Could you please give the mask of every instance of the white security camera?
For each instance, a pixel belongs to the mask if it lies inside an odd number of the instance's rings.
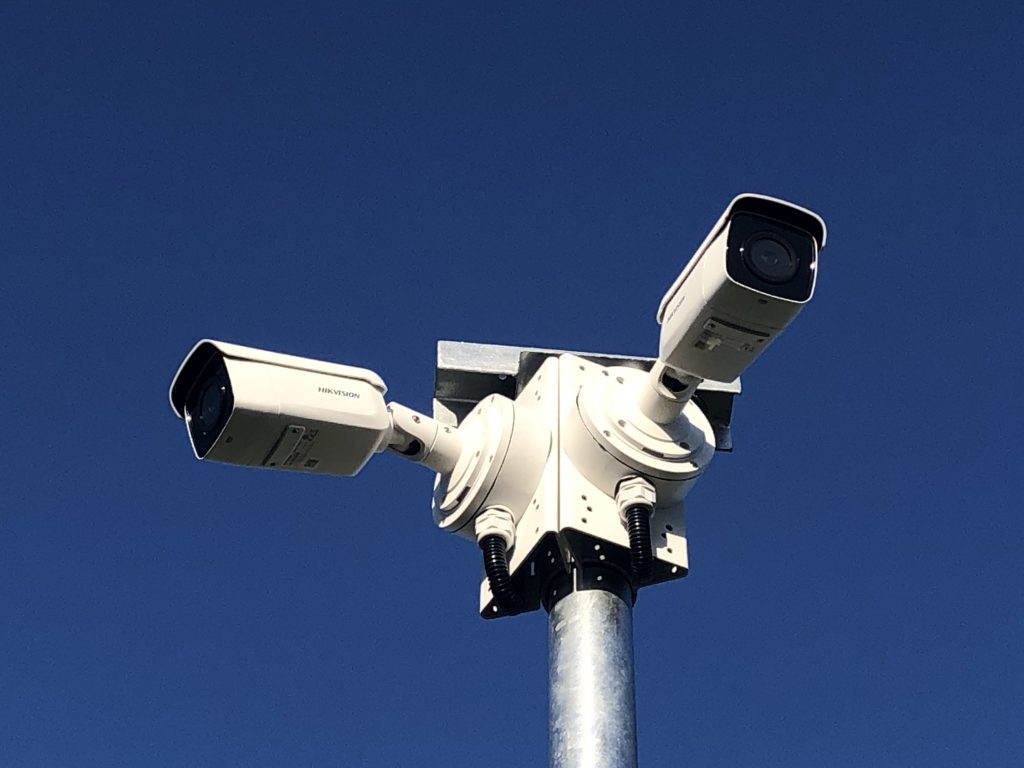
[[[180,366],[170,388],[170,402],[177,415],[185,420],[196,457],[235,464],[346,476],[357,474],[373,454],[385,448],[392,433],[391,420],[384,398],[387,389],[382,379],[370,370],[276,353],[213,340],[199,341]]]
[[[736,196],[664,297],[657,313],[661,327],[659,362],[684,376],[682,382],[667,379],[669,392],[690,388],[698,378],[727,382],[735,379],[776,337],[812,297],[817,273],[817,254],[825,246],[826,230],[823,220],[812,211],[778,199],[754,194]]]

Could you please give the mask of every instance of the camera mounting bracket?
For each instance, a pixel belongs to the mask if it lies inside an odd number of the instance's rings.
[[[480,611],[485,619],[534,610],[557,599],[563,576],[572,569],[600,572],[628,571],[630,552],[626,534],[616,507],[614,485],[605,488],[604,477],[618,470],[600,471],[577,446],[560,447],[563,441],[590,443],[586,436],[574,440],[572,434],[591,427],[577,424],[577,395],[584,380],[599,380],[609,369],[644,370],[648,370],[655,360],[540,349],[441,341],[438,345],[438,362],[433,416],[442,423],[459,424],[472,413],[478,404],[496,394],[515,400],[517,410],[549,425],[555,445],[534,489],[522,489],[528,501],[517,522],[515,542],[508,561],[514,589],[524,600],[512,610],[495,602],[486,577],[480,583]],[[665,504],[659,505],[651,522],[654,569],[647,584],[679,578],[688,573],[683,505],[666,493]],[[704,382],[694,399],[701,407],[714,429],[728,444],[732,399],[739,391],[739,381],[730,383]]]

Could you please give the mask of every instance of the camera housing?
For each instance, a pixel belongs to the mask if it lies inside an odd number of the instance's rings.
[[[657,317],[661,329],[659,358],[665,365],[690,377],[726,382],[734,380],[771,343],[812,297],[817,275],[817,256],[827,240],[824,220],[807,209],[779,199],[755,194],[743,194],[734,198],[662,300]]]
[[[170,403],[176,414],[185,421],[195,457],[233,464],[346,476],[355,475],[374,453],[384,449],[391,434],[391,420],[383,397],[387,390],[383,380],[371,370],[276,353],[205,338],[197,343],[180,366],[170,387]]]

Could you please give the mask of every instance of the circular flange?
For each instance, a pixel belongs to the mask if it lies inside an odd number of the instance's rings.
[[[708,419],[697,405],[691,401],[686,404],[680,417],[667,424],[659,424],[646,417],[636,406],[636,393],[648,385],[646,372],[630,368],[616,367],[603,369],[590,375],[578,394],[577,405],[581,420],[595,441],[621,463],[646,475],[677,482],[687,480],[700,474],[712,458],[715,448],[714,435]]]
[[[513,420],[513,402],[499,395],[492,395],[479,403],[457,428],[463,440],[462,450],[454,470],[448,475],[439,475],[434,494],[434,519],[438,526],[449,531],[457,531],[470,523],[493,485],[504,460],[511,439]]]

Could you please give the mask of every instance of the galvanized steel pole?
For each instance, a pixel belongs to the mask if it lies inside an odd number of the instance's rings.
[[[577,575],[557,586],[553,605],[549,604],[549,708],[550,768],[636,768],[637,760],[632,623],[632,591],[626,581],[612,572],[589,577],[587,586],[580,584]]]

